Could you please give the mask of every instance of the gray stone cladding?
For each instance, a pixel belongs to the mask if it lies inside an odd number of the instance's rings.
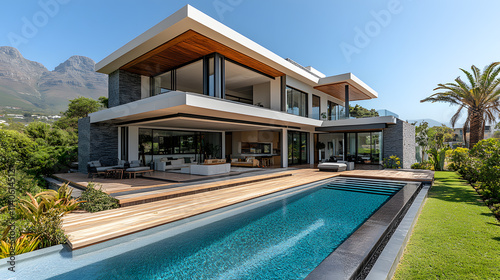
[[[79,119],[79,137],[78,150],[79,172],[87,173],[87,163],[90,161],[100,160],[104,166],[114,165],[117,164],[118,158],[118,127],[108,123],[90,124],[90,117]]]
[[[78,120],[78,171],[82,173],[86,173],[87,169],[86,164],[91,160],[89,159],[90,153],[90,117],[86,117]]]
[[[383,158],[388,158],[392,155],[398,156],[401,160],[402,168],[410,168],[412,164],[416,162],[415,147],[416,147],[415,140],[415,127],[407,122],[397,119],[396,125],[390,126],[384,130],[383,135]]]
[[[109,100],[108,102],[109,108],[136,101],[141,99],[141,75],[135,74],[122,70],[117,70],[110,74],[109,73],[108,92]]]

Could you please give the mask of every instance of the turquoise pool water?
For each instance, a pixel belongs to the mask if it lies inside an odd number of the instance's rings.
[[[174,236],[129,252],[109,258],[51,278],[52,279],[303,279],[392,196],[389,195],[347,191],[329,188],[326,186],[303,192],[299,195],[270,204],[179,235]]]

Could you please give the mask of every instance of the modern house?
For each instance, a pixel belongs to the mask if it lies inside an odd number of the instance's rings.
[[[394,154],[402,159],[403,167],[408,168],[415,160],[414,127],[392,115],[358,119],[349,118],[348,102],[378,98],[378,93],[351,73],[328,76],[311,67],[304,67],[289,59],[284,59],[196,9],[187,5],[96,64],[96,71],[109,75],[109,108],[92,114],[79,120],[79,160],[80,172],[86,172],[87,162],[95,160],[111,165],[118,160],[140,160],[147,165],[161,158],[190,158],[199,163],[208,158],[256,158],[264,160],[270,165],[281,167],[314,163],[334,157],[379,169],[383,158]]]

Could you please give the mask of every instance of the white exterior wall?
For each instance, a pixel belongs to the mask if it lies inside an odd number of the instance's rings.
[[[288,130],[285,128],[283,128],[281,134],[282,132],[281,143],[281,164],[283,168],[288,167]]]
[[[308,155],[309,155],[308,163],[310,164],[314,164],[314,157],[315,159],[314,150],[314,145],[315,147],[314,138],[314,132],[312,131],[310,132],[309,133],[309,151]]]
[[[129,139],[128,146],[129,144],[128,151],[128,157],[129,161],[135,160],[139,160],[138,156],[139,154],[138,148],[139,144],[139,127],[135,126],[129,126]]]
[[[270,106],[269,108],[276,111],[281,111],[281,78],[277,77],[276,79],[270,81]]]
[[[150,97],[150,77],[144,76],[141,75],[141,99],[143,99],[149,97]]]

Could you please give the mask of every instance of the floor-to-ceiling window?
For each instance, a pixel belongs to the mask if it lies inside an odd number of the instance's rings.
[[[207,132],[185,131],[172,130],[150,129],[141,128],[139,131],[139,159],[145,164],[149,164],[150,162],[162,157],[169,156],[177,158],[180,157],[194,157],[200,162],[209,158],[221,158],[222,154],[222,134],[215,132]]]
[[[360,164],[381,164],[382,158],[381,159],[382,145],[382,132],[381,131],[377,132],[368,132],[348,133],[348,160]]]
[[[335,103],[331,101],[328,101],[327,104],[327,119],[330,120],[335,120],[344,119],[345,117],[345,107]]]
[[[307,94],[303,92],[290,87],[286,87],[287,94],[286,111],[291,114],[306,117],[308,116],[307,107]]]
[[[197,61],[184,66],[180,68],[176,69],[176,90],[188,92],[204,94],[203,69],[203,58]]]
[[[265,107],[269,107],[269,103],[270,97],[270,86],[271,78],[249,68],[234,62],[226,59],[224,65],[225,99],[242,103],[261,106]]]
[[[156,95],[166,93],[173,90],[174,89],[173,78],[173,71],[169,71],[167,72],[159,75],[153,78],[153,88],[152,95]]]
[[[319,134],[318,139],[317,146],[319,146],[318,151],[319,152],[318,159],[320,162],[326,160],[332,161],[335,160],[340,161],[344,160],[344,133],[327,133],[325,134]]]
[[[382,164],[382,131],[376,132],[331,133],[319,134],[318,137],[318,142],[315,144],[321,148],[316,148],[319,153],[318,161],[331,160],[345,160],[359,164]],[[344,148],[346,153],[344,156]]]
[[[129,128],[127,127],[122,127],[120,128],[121,132],[121,142],[120,140],[121,146],[121,160],[129,161],[128,160],[128,146],[129,138],[128,140],[129,134]]]
[[[306,132],[288,131],[288,165],[306,164],[308,161],[308,133]]]
[[[316,119],[321,119],[321,114],[320,101],[320,97],[315,95],[312,95],[312,107],[311,118]]]

